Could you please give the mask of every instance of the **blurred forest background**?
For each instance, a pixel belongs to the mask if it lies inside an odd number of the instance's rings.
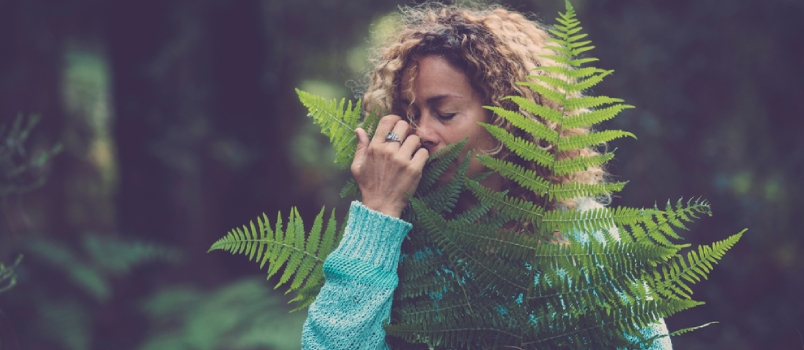
[[[309,218],[325,205],[347,212],[337,193],[348,175],[332,166],[332,151],[310,121],[292,89],[297,87],[329,97],[353,97],[366,71],[367,50],[387,29],[399,3],[387,0],[179,0],[101,1],[0,0],[0,121],[4,126],[0,148],[0,260],[7,268],[0,275],[0,291],[11,284],[9,268],[21,253],[25,256],[14,269],[16,285],[0,293],[0,349],[298,349],[304,312],[288,314],[287,297],[273,290],[255,264],[223,252],[205,253],[211,244],[230,230],[265,212],[271,217],[296,205]],[[697,221],[687,235],[689,242],[710,243],[749,227],[749,231],[704,282],[696,285],[694,297],[707,303],[668,319],[670,331],[714,321],[721,323],[672,339],[676,349],[804,349],[804,212],[794,198],[802,198],[804,177],[804,0],[574,0],[579,17],[597,48],[591,52],[601,67],[617,71],[592,93],[622,98],[637,107],[614,120],[610,126],[634,132],[640,139],[614,143],[618,154],[609,171],[630,183],[613,204],[643,207],[700,195],[711,201],[715,215]],[[564,4],[561,0],[513,0],[500,2],[550,24]],[[29,134],[24,127],[35,114],[42,118]],[[16,133],[12,126],[18,115],[24,116]]]

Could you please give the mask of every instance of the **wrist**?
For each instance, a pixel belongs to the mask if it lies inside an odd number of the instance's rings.
[[[366,200],[366,198],[363,198],[362,204],[367,208],[394,218],[400,218],[402,211],[403,207],[386,202],[388,201],[376,200]]]
[[[412,227],[411,224],[400,219],[394,218],[366,207],[357,201],[353,201],[351,205],[343,237],[338,246],[327,259],[334,256],[362,261],[370,265],[381,267],[387,271],[396,271],[402,242]]]

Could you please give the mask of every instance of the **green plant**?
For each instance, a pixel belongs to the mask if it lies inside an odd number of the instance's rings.
[[[0,197],[4,197],[10,194],[28,192],[42,186],[45,181],[44,175],[37,170],[46,164],[49,159],[62,151],[61,145],[57,144],[50,149],[42,152],[35,156],[28,154],[24,145],[34,127],[38,124],[41,118],[38,114],[26,118],[20,113],[9,130],[5,125],[0,125],[0,139],[4,140],[0,146]]]
[[[282,298],[271,291],[258,277],[234,282],[213,291],[206,291],[191,286],[179,285],[163,289],[143,302],[142,309],[147,316],[151,327],[147,340],[137,348],[144,350],[152,349],[156,350],[167,349],[179,350],[184,349],[204,350],[221,349],[261,349],[266,348],[278,350],[299,349],[301,340],[297,333],[306,318],[302,312],[287,316],[287,307],[283,305]]]
[[[34,258],[43,265],[58,271],[65,278],[67,283],[80,289],[97,302],[106,302],[113,296],[112,283],[115,278],[124,276],[140,266],[155,262],[179,263],[182,259],[182,253],[176,249],[153,243],[147,243],[129,240],[117,237],[111,237],[94,234],[85,234],[80,241],[80,248],[58,240],[43,238],[28,239],[25,249]]]
[[[21,253],[16,259],[14,263],[9,266],[5,266],[1,261],[0,264],[0,292],[4,292],[12,288],[16,283],[16,275],[14,269],[18,266],[24,256]]]
[[[19,113],[9,129],[5,124],[0,125],[0,201],[9,195],[26,193],[41,187],[45,182],[45,173],[41,171],[51,158],[63,150],[61,145],[57,144],[51,148],[37,153],[27,150],[25,144],[34,128],[42,118],[38,114],[26,117]],[[19,254],[13,264],[6,266],[0,262],[0,292],[6,292],[15,286],[17,282],[17,276],[15,270],[22,260],[23,255]],[[8,341],[15,338],[3,333],[0,337],[0,349],[4,345],[3,341]],[[0,255],[6,255],[8,251],[0,251]],[[3,248],[9,248],[8,244]],[[3,315],[2,309],[0,315]]]
[[[80,240],[71,242],[43,237],[25,239],[20,247],[26,254],[26,270],[28,275],[35,274],[38,278],[28,278],[26,283],[15,288],[12,293],[3,294],[3,309],[8,309],[13,314],[26,314],[31,315],[17,320],[18,338],[22,344],[33,341],[46,342],[52,347],[67,349],[85,349],[90,348],[99,323],[103,317],[103,312],[119,291],[115,289],[115,283],[130,276],[134,270],[153,262],[179,262],[183,256],[177,249],[155,244],[138,242],[116,237],[94,234],[85,234]]]
[[[660,319],[703,303],[691,299],[690,285],[707,276],[713,265],[739,240],[744,231],[707,246],[694,247],[685,256],[681,251],[691,245],[679,243],[682,239],[675,231],[702,214],[712,215],[707,201],[694,200],[645,209],[621,207],[581,211],[550,208],[547,202],[619,192],[625,183],[589,184],[575,183],[557,184],[515,164],[487,156],[477,157],[488,168],[547,199],[543,203],[534,203],[489,190],[465,175],[467,156],[450,183],[434,188],[433,183],[461,153],[463,144],[457,144],[430,158],[419,186],[403,219],[415,225],[404,244],[398,272],[400,280],[394,299],[390,325],[385,328],[394,348],[581,348],[638,347],[657,338],[643,336],[641,330]],[[517,128],[551,144],[554,151],[545,151],[499,127],[483,125],[489,132],[520,158],[538,163],[556,175],[570,174],[610,161],[614,153],[559,161],[555,152],[589,147],[633,134],[615,129],[570,136],[562,135],[562,129],[594,125],[610,119],[629,107],[614,97],[580,95],[613,72],[585,65],[597,59],[578,55],[593,48],[582,33],[571,4],[566,2],[566,12],[559,15],[550,40],[555,65],[539,67],[529,82],[519,83],[561,107],[554,109],[516,96],[508,97],[519,106],[519,112],[487,107]],[[298,291],[299,308],[309,306],[322,282],[321,264],[340,236],[331,215],[325,234],[321,236],[323,208],[305,241],[302,219],[294,209],[286,229],[279,220],[273,230],[266,219],[230,232],[210,247],[243,254],[269,265],[270,276],[286,265],[278,286],[291,281],[288,291]],[[371,116],[359,125],[360,103],[329,102],[298,90],[301,101],[337,149],[336,162],[347,167],[355,150],[354,129],[359,126],[373,132],[377,117]],[[464,189],[473,192],[479,203],[463,213],[448,216]],[[562,232],[571,242],[565,245],[547,244],[553,232]],[[557,125],[551,128],[524,115],[523,111]],[[357,193],[352,181],[342,190],[344,195]],[[599,237],[599,241],[575,234],[582,232]],[[678,335],[700,327],[694,327],[670,333]]]

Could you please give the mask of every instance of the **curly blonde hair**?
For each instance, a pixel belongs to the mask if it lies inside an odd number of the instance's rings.
[[[520,96],[540,104],[556,109],[561,107],[528,88],[515,84],[530,80],[526,77],[537,73],[533,71],[536,67],[554,65],[555,62],[540,56],[554,54],[547,46],[549,35],[542,25],[528,19],[521,14],[498,7],[481,9],[431,3],[403,9],[400,16],[401,26],[383,47],[375,52],[372,61],[374,69],[370,74],[368,86],[363,98],[365,112],[389,112],[410,117],[410,106],[402,104],[402,77],[405,70],[411,70],[410,79],[415,79],[419,58],[431,55],[441,56],[456,68],[464,72],[475,90],[479,92],[484,104],[518,111],[554,129],[558,126],[518,108],[514,102],[502,99],[507,96]],[[489,153],[496,157],[508,160],[535,171],[544,178],[556,183],[579,182],[593,184],[605,181],[606,173],[602,166],[593,167],[584,171],[556,177],[547,169],[533,162],[526,162],[501,145]],[[555,152],[553,145],[542,140],[534,140],[533,136],[514,127],[505,119],[494,114],[490,122],[551,152]],[[545,198],[508,180],[505,185],[511,195],[537,203]],[[600,154],[592,147],[584,149],[558,152],[557,159],[563,159]],[[577,208],[581,199],[570,199],[555,203],[548,203],[548,207]],[[590,128],[561,129],[562,136],[588,133]]]

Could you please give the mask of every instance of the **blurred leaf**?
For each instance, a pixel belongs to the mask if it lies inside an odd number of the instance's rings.
[[[38,309],[41,320],[39,325],[43,336],[53,341],[58,344],[61,344],[68,349],[77,350],[89,349],[92,337],[91,318],[87,309],[77,301],[53,302],[48,301],[40,304]]]
[[[97,300],[102,302],[110,299],[112,294],[110,286],[101,273],[92,267],[85,264],[77,263],[69,268],[69,275],[71,279],[77,286],[81,288]]]
[[[17,258],[13,264],[7,267],[0,261],[0,292],[6,291],[13,287],[16,283],[16,276],[14,268],[18,266],[24,256],[21,253]],[[2,349],[2,344],[0,344],[0,349]]]
[[[33,239],[27,244],[27,249],[34,254],[38,258],[43,261],[54,266],[71,266],[78,263],[78,259],[69,246],[53,241],[45,239]]]
[[[183,314],[188,312],[203,299],[203,293],[191,287],[174,287],[161,292],[152,297],[144,303],[142,309],[148,316],[153,321],[157,323],[166,323],[179,318]]]
[[[29,152],[24,146],[32,131],[42,118],[38,115],[33,115],[26,117],[20,112],[9,130],[6,125],[0,125],[0,174],[0,198],[15,193],[25,193],[42,186],[45,181],[45,177],[41,170],[50,158],[61,152],[61,145],[57,145],[49,150]]]
[[[258,347],[267,347],[273,349],[299,349],[301,345],[301,327],[307,315],[301,313],[287,314],[288,309],[278,295],[265,286],[263,281],[258,278],[239,281],[212,292],[202,292],[190,287],[182,286],[165,290],[145,301],[142,309],[150,319],[153,329],[152,334],[140,349],[246,349]]]
[[[175,263],[181,261],[181,252],[176,249],[157,244],[123,240],[118,238],[89,234],[83,237],[81,242],[85,253],[80,255],[71,247],[58,241],[40,238],[28,241],[27,248],[35,258],[54,269],[62,271],[72,284],[81,289],[98,301],[103,302],[111,299],[112,293],[109,278],[122,276],[137,266],[150,262],[159,261]]]
[[[175,249],[161,245],[134,241],[126,241],[116,238],[97,235],[85,235],[82,242],[84,248],[87,252],[94,266],[97,266],[104,271],[116,276],[129,272],[132,268],[145,263],[157,261],[175,263],[182,261],[181,253]]]

